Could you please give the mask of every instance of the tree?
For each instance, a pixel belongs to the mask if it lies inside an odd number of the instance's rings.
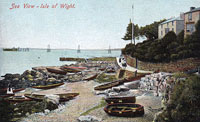
[[[140,36],[144,36],[148,39],[146,40],[154,40],[158,38],[158,28],[159,24],[165,21],[165,19],[164,19],[162,20],[161,20],[157,22],[151,23],[153,24],[147,25],[145,26],[140,28],[139,32]]]
[[[127,30],[125,36],[121,39],[125,40],[132,40],[132,26],[133,22],[132,24],[131,20],[127,27]],[[134,25],[134,37],[138,39],[139,37],[139,27],[136,23],[136,25]],[[131,41],[131,42],[132,42],[133,41]]]

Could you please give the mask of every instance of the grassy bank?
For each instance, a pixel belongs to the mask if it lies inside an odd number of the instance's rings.
[[[98,77],[97,77],[95,81],[99,83],[110,82],[111,82],[117,79],[115,75],[108,75],[105,73],[100,74]]]
[[[114,57],[96,57],[92,58],[89,58],[90,61],[115,61],[117,59]]]

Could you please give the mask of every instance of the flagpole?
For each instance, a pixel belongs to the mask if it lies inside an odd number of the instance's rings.
[[[134,31],[134,14],[133,16],[134,12],[134,3],[132,6],[132,39],[131,44],[134,40],[134,44],[135,46],[135,42]]]

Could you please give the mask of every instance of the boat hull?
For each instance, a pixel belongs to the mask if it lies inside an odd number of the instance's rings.
[[[19,103],[27,101],[32,101],[32,99],[26,97],[18,96],[13,96],[6,99],[6,100],[12,103]]]
[[[50,89],[58,87],[64,84],[65,83],[57,83],[59,84],[55,84],[43,86],[42,85],[40,86],[34,86],[31,88],[42,89]]]
[[[124,97],[125,96],[121,97],[109,97],[104,100],[109,104],[118,103],[135,103],[136,101],[136,97],[134,96],[130,96]]]
[[[70,100],[74,98],[80,94],[78,93],[65,93],[61,94],[54,94],[57,95],[60,97],[59,102],[65,102]],[[24,94],[24,96],[33,100],[38,101],[43,101],[45,97],[45,95],[35,94]]]
[[[84,79],[85,80],[89,80],[87,81],[95,79],[98,75],[96,74],[94,75],[93,75],[89,77]]]
[[[114,104],[110,104],[105,107],[104,110],[107,114],[112,116],[127,117],[134,117],[143,116],[144,114],[144,108],[143,106],[139,104],[129,103],[118,103]]]
[[[124,80],[119,80],[111,82],[101,85],[95,87],[94,90],[105,90],[113,87],[116,86],[123,84]]]
[[[46,68],[48,72],[54,73],[57,74],[66,75],[67,72],[59,68]]]

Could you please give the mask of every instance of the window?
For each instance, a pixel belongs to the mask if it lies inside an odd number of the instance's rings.
[[[161,28],[163,28],[163,25],[161,25]]]
[[[186,29],[187,32],[193,33],[195,30],[195,25],[193,24],[187,24]]]
[[[174,31],[174,28],[172,28],[172,31]]]
[[[174,25],[174,21],[172,21],[172,27]]]
[[[163,31],[161,31],[161,37],[163,35]]]
[[[192,13],[189,13],[188,16],[188,20],[192,20]]]
[[[167,23],[167,28],[169,24],[170,23]]]
[[[169,28],[165,28],[165,33],[166,35],[169,31]]]

